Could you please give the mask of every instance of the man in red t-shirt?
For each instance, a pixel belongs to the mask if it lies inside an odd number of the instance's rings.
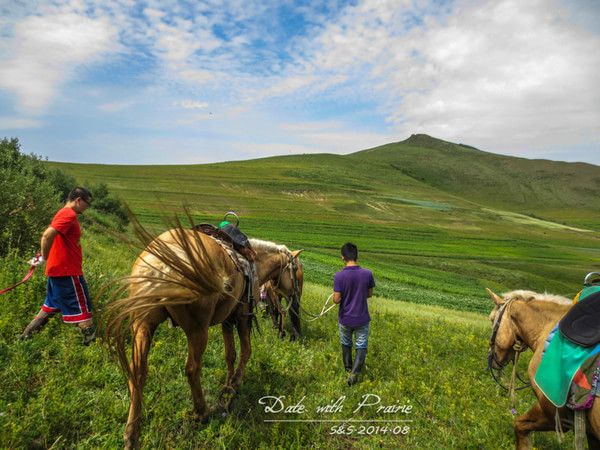
[[[41,309],[34,319],[25,329],[20,337],[22,339],[30,338],[34,332],[39,331],[55,313],[61,312],[64,323],[77,323],[83,335],[83,343],[88,346],[95,338],[95,328],[92,318],[92,304],[90,299],[86,282],[82,270],[82,253],[79,241],[81,233],[77,215],[82,213],[91,205],[92,195],[86,188],[78,187],[70,192],[65,206],[56,213],[50,225],[43,234],[41,240],[41,257],[33,259],[30,263],[34,265],[46,264],[45,272],[48,277],[46,299]]]

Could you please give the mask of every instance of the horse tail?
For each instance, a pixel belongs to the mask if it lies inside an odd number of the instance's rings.
[[[144,250],[138,258],[131,275],[120,279],[121,285],[112,295],[113,301],[109,302],[102,315],[105,339],[111,351],[117,356],[120,366],[135,384],[135,378],[127,358],[126,345],[130,328],[150,322],[157,311],[167,307],[191,304],[208,295],[230,296],[232,289],[226,270],[223,263],[224,259],[220,249],[217,254],[212,247],[212,254],[203,241],[208,237],[184,227],[177,217],[174,227],[157,238],[140,224],[136,217],[130,211],[130,219],[139,242]],[[128,297],[118,298],[128,289]]]

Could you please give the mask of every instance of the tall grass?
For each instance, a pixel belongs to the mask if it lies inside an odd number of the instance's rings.
[[[143,448],[433,448],[509,448],[514,444],[507,395],[492,382],[485,369],[486,348],[490,327],[485,315],[392,301],[378,296],[371,300],[372,330],[363,382],[351,388],[346,385],[339,350],[335,310],[315,321],[304,322],[304,338],[298,343],[279,340],[268,319],[262,319],[262,333],[252,336],[253,352],[240,392],[228,417],[214,416],[207,425],[196,424],[191,417],[191,398],[183,368],[187,352],[184,334],[179,328],[160,327],[153,342],[143,415],[142,442]],[[55,320],[31,340],[22,342],[15,337],[40,305],[44,289],[44,279],[37,275],[32,281],[3,297],[0,306],[0,386],[0,446],[11,448],[120,448],[128,405],[128,396],[124,377],[100,343],[83,348],[76,330]],[[210,405],[214,405],[226,373],[220,328],[211,328],[201,379]],[[414,408],[410,414],[384,414],[371,407],[352,413],[365,394],[379,395],[382,405],[410,404]],[[259,401],[263,396],[282,396],[286,406],[297,404],[304,396],[305,414],[266,413]],[[327,287],[308,283],[303,298],[304,309],[317,313],[331,291]],[[18,261],[4,260],[0,272],[1,286],[20,277],[23,267]],[[551,433],[534,436],[538,448],[570,448],[570,438],[560,447]],[[348,418],[356,421],[379,420],[411,420],[407,435],[392,435],[396,422],[345,422]],[[342,411],[332,414],[316,413],[318,408],[345,396]],[[534,400],[527,390],[518,396],[518,410],[523,413]],[[333,426],[343,425],[356,427],[354,435],[331,434]],[[92,292],[102,283],[100,271],[88,270]],[[308,420],[340,420],[336,422],[265,422],[290,418]],[[107,255],[87,259],[98,269]],[[105,259],[102,266],[109,271],[115,261]],[[375,430],[378,425],[380,434],[366,434]],[[103,299],[96,300],[101,310]],[[363,426],[365,434],[356,434]]]

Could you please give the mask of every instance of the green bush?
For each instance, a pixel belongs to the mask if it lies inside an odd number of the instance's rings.
[[[49,169],[40,156],[33,154],[24,154],[17,138],[3,138],[0,142],[0,256],[5,256],[11,251],[21,254],[34,252],[38,248],[41,233],[51,220],[53,214],[67,198],[69,193],[78,183],[74,177],[58,169]],[[123,230],[128,223],[128,217],[121,201],[111,196],[106,185],[102,183],[91,189],[94,197],[93,208],[103,215],[109,215],[111,224],[116,220],[117,229]]]
[[[121,200],[114,197],[109,192],[108,187],[105,183],[101,183],[95,186],[91,186],[90,190],[93,196],[93,208],[104,214],[108,214],[114,216],[117,220],[117,226],[122,230],[128,225],[129,221],[127,213]]]
[[[41,228],[48,223],[54,210],[59,206],[59,195],[40,157],[34,154],[26,155],[22,153],[18,139],[14,138],[10,139],[5,138],[0,141],[0,255],[6,255],[11,249],[20,252],[29,252],[38,247]]]

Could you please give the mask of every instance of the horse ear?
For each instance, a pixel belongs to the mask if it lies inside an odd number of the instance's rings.
[[[303,249],[299,250],[296,250],[291,252],[292,256],[295,258],[297,258],[300,254],[301,253],[305,250]]]
[[[504,302],[504,300],[488,288],[486,288],[486,290],[488,294],[494,303],[499,306],[503,304]]]

